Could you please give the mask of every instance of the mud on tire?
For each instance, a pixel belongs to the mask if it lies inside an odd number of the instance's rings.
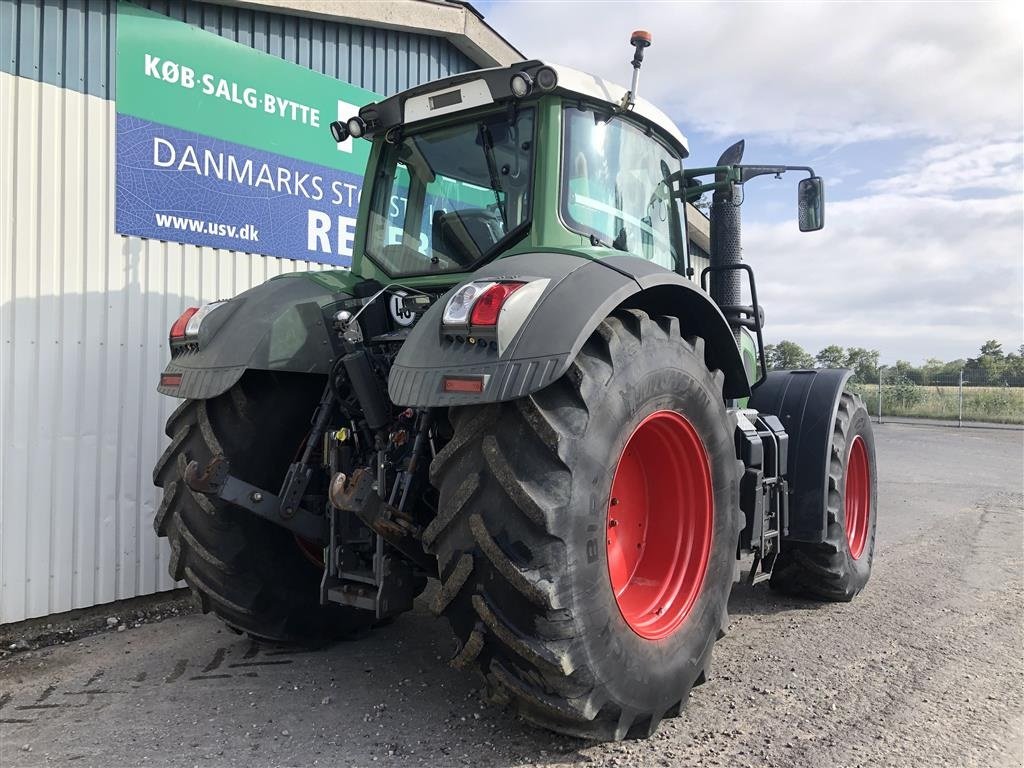
[[[826,540],[820,544],[794,543],[785,546],[775,567],[770,584],[774,588],[790,594],[831,601],[849,602],[864,588],[870,575],[874,553],[877,510],[877,485],[874,441],[868,411],[859,396],[844,391],[841,397],[834,425],[829,467]],[[861,458],[853,460],[855,468],[858,461],[866,463],[867,486],[856,490],[854,481],[850,481],[851,457],[862,451]],[[861,514],[867,514],[857,522],[856,504],[858,500],[867,507]]]
[[[453,665],[478,669],[486,678],[493,700],[511,703],[525,719],[562,733],[599,740],[651,735],[663,717],[678,715],[692,688],[708,676],[712,646],[725,628],[727,600],[736,572],[736,545],[742,518],[737,495],[741,464],[736,460],[732,424],[722,398],[723,375],[706,367],[702,338],[681,338],[677,318],[653,318],[631,309],[604,320],[585,345],[565,377],[535,395],[507,403],[457,409],[451,413],[455,436],[431,464],[432,481],[440,490],[439,514],[423,534],[426,546],[437,555],[441,583],[434,609],[448,618],[460,642]],[[610,488],[614,469],[628,437],[645,416],[661,409],[682,413],[698,432],[709,459],[713,500],[713,535],[703,586],[681,628],[663,640],[650,642],[632,631],[620,612],[610,582],[605,541]]]
[[[169,571],[173,579],[185,581],[201,601],[204,612],[212,611],[232,628],[258,638],[277,642],[314,644],[360,632],[370,625],[369,615],[337,606],[319,605],[320,570],[305,555],[290,532],[241,509],[190,489],[181,478],[189,461],[196,460],[202,464],[218,453],[230,459],[232,473],[260,487],[278,489],[309,424],[323,382],[314,377],[291,377],[287,375],[249,374],[228,392],[210,400],[185,400],[169,418],[165,431],[172,441],[154,467],[154,484],[163,488],[163,499],[153,522],[157,534],[168,538],[171,548]]]

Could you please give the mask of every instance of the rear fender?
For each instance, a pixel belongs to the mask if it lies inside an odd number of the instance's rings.
[[[788,533],[784,540],[817,543],[824,541],[827,531],[828,476],[834,425],[842,393],[853,372],[845,369],[818,369],[814,370],[770,371],[764,382],[753,390],[748,406],[761,413],[777,415],[789,436],[788,463],[789,507]]]
[[[684,334],[698,334],[706,339],[705,352],[709,366],[724,371],[726,397],[737,398],[749,395],[749,385],[735,341],[726,320],[709,296],[688,280],[642,259],[623,255],[596,261],[567,253],[524,253],[502,259],[476,272],[471,279],[547,280],[544,289],[514,336],[499,349],[494,345],[452,341],[442,332],[441,321],[447,299],[466,282],[460,283],[428,310],[414,328],[391,369],[388,392],[396,405],[416,407],[454,406],[509,401],[539,390],[561,377],[600,322],[618,308],[630,307],[679,317]],[[448,376],[481,378],[484,391],[477,393],[443,391],[443,379]]]
[[[197,344],[172,349],[173,357],[165,368],[158,391],[163,394],[181,398],[200,399],[212,398],[226,391],[238,381],[246,370],[286,371],[326,375],[335,354],[334,340],[329,327],[329,315],[334,305],[352,296],[352,286],[359,280],[346,273],[306,274],[276,278],[250,289],[213,310],[202,322]],[[177,381],[181,377],[178,385],[168,385],[163,382]]]

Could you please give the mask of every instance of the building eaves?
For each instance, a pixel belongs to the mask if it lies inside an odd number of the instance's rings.
[[[483,16],[469,3],[456,0],[390,0],[383,2],[324,0],[211,0],[220,4],[246,7],[308,17],[320,18],[360,25],[421,34],[433,34],[443,37],[480,67],[508,66],[526,58],[517,49],[484,21]]]

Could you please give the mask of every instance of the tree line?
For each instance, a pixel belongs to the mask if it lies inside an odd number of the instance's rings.
[[[1009,385],[1024,386],[1024,343],[1014,352],[1004,353],[1001,343],[995,340],[987,340],[982,344],[977,357],[947,361],[931,357],[919,366],[899,359],[893,366],[885,366],[885,379],[895,378],[914,384],[947,384],[957,381],[962,369],[966,382],[977,385]],[[828,345],[813,356],[794,341],[784,340],[765,346],[766,362],[770,371],[803,368],[848,368],[854,371],[854,381],[862,383],[878,382],[880,354],[878,350],[834,345]]]

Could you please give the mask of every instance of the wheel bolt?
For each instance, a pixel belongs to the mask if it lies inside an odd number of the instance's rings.
[[[608,525],[609,528],[613,528],[617,526],[619,522],[615,519],[610,519]]]
[[[619,504],[619,500],[615,497],[612,497],[610,501],[610,505],[612,506],[616,506]]]

